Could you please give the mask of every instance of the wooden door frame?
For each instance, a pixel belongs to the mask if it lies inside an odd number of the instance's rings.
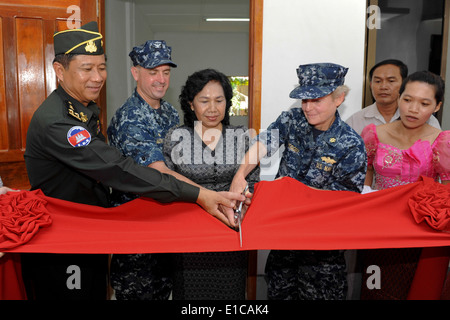
[[[250,94],[249,99],[249,108],[248,112],[249,116],[249,127],[259,132],[261,124],[261,106],[262,60],[263,25],[263,6],[264,0],[250,0],[250,16],[249,45],[249,90]]]
[[[262,65],[262,51],[263,29],[263,4],[264,0],[250,0],[250,14],[249,37],[249,107],[248,111],[249,119],[248,127],[253,129],[259,132],[261,121],[261,87]],[[249,252],[249,261],[247,281],[247,299],[252,300],[256,300],[257,266],[257,250],[253,250]]]
[[[366,27],[365,40],[365,48],[364,52],[365,66],[365,73],[363,79],[363,87],[362,108],[373,104],[373,100],[370,87],[370,82],[367,77],[371,68],[375,65],[376,59],[376,50],[377,28],[371,29]],[[366,0],[366,8],[372,5],[378,6],[378,0]],[[366,16],[367,19],[367,13]]]

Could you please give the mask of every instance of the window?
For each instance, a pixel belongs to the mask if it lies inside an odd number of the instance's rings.
[[[244,116],[248,115],[248,91],[249,77],[233,76],[229,77],[233,90],[232,105],[230,109],[230,116]]]

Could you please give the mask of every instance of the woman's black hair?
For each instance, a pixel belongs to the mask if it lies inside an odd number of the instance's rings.
[[[184,123],[186,126],[193,127],[197,118],[195,114],[191,109],[191,104],[198,93],[204,88],[206,84],[212,81],[218,82],[222,87],[224,92],[226,103],[225,115],[223,120],[220,122],[224,125],[229,125],[229,110],[232,104],[231,100],[233,96],[233,91],[228,77],[222,73],[213,69],[205,69],[196,72],[189,76],[184,86],[179,97],[180,106],[184,114]]]
[[[419,71],[411,74],[403,81],[399,91],[400,96],[404,92],[406,85],[410,82],[414,82],[416,81],[426,83],[434,86],[435,90],[435,99],[437,104],[444,101],[445,84],[441,77],[429,71]]]

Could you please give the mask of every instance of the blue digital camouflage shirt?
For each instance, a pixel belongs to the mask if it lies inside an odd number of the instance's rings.
[[[122,107],[118,109],[111,121],[107,131],[109,143],[119,149],[121,153],[134,159],[139,165],[146,166],[157,161],[164,161],[163,151],[164,139],[170,128],[179,124],[179,115],[175,108],[166,101],[160,100],[160,109],[153,109],[139,94],[135,88],[133,95],[129,97]],[[111,261],[111,284],[115,290],[116,297],[120,300],[162,299],[167,300],[172,290],[172,281],[169,268],[172,263],[170,256],[153,254],[132,254],[120,255],[114,254]],[[137,195],[113,190],[112,195],[112,201],[115,206],[128,202],[138,197]]]
[[[341,190],[361,192],[363,188],[367,166],[367,158],[364,143],[361,137],[342,120],[337,111],[335,121],[327,131],[314,136],[314,128],[308,122],[301,108],[293,108],[288,111],[282,112],[278,119],[269,126],[267,130],[261,133],[257,138],[260,142],[267,146],[269,157],[273,154],[283,145],[285,146],[278,171],[277,177],[288,176],[298,180],[307,185],[315,188],[329,190]]]
[[[108,138],[110,144],[120,150],[123,155],[132,157],[138,163],[145,166],[157,161],[165,161],[162,150],[165,136],[169,129],[174,126],[179,124],[179,116],[177,110],[168,102],[161,100],[160,109],[153,109],[138,93],[136,88],[133,93],[127,100],[121,108],[119,108],[113,117],[107,130]]]

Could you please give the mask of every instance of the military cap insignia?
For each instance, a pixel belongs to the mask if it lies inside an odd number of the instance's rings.
[[[332,164],[336,163],[336,160],[333,159],[329,157],[321,157],[321,160],[328,164]]]
[[[95,41],[90,40],[90,42],[89,40],[85,47],[86,52],[92,53],[97,51],[97,47],[94,42]]]
[[[336,142],[336,138],[330,138],[329,141],[331,143],[335,143]]]

